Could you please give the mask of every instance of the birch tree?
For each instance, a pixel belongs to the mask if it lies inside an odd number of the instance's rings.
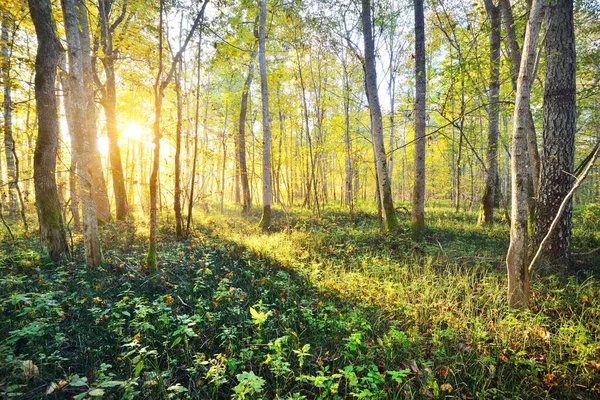
[[[376,172],[379,196],[382,207],[382,215],[385,229],[389,231],[397,229],[398,225],[398,220],[395,212],[391,190],[391,182],[388,170],[387,159],[383,137],[383,123],[381,109],[379,101],[377,82],[375,48],[373,35],[371,11],[371,4],[370,0],[362,0],[362,9],[361,18],[363,26],[364,50],[365,84],[370,111],[371,119],[371,134],[376,168]]]
[[[531,176],[527,139],[529,116],[528,118],[531,87],[534,78],[536,51],[542,21],[544,0],[533,0],[527,25],[518,78],[516,85],[517,89],[513,120],[511,170],[511,214],[510,243],[506,258],[508,281],[508,302],[511,307],[523,308],[527,306],[529,298],[529,278],[527,256],[529,240],[528,225],[528,210],[529,199],[528,180]]]
[[[78,15],[76,0],[61,0],[68,48],[68,60],[69,102],[72,121],[71,126],[73,130],[72,135],[74,142],[75,157],[82,211],[85,258],[87,267],[92,268],[102,263],[102,253],[100,245],[96,207],[94,201],[94,187],[92,179],[92,152],[90,140],[87,109],[83,72],[83,48],[80,40]]]
[[[266,66],[266,16],[267,12],[266,5],[266,0],[259,0],[260,13],[259,16],[259,68],[261,84],[262,115],[263,133],[263,150],[262,161],[263,183],[263,205],[262,216],[259,225],[263,230],[269,230],[271,222],[271,207],[273,195],[271,169],[271,139],[269,109],[268,90]]]

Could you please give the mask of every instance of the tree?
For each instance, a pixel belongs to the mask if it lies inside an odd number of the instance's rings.
[[[488,225],[493,224],[494,210],[494,203],[498,178],[498,151],[499,125],[499,105],[500,83],[500,47],[501,37],[500,33],[501,25],[500,7],[494,4],[493,0],[484,0],[484,5],[490,21],[490,57],[489,100],[488,113],[489,117],[488,126],[488,135],[486,159],[486,177],[483,195],[482,196],[478,222],[481,225]]]
[[[124,220],[129,214],[129,208],[124,179],[124,175],[119,144],[119,137],[116,110],[116,87],[115,64],[118,54],[113,45],[113,36],[115,31],[124,20],[127,8],[127,1],[124,1],[121,11],[115,19],[111,22],[114,0],[98,0],[98,17],[100,44],[103,52],[99,55],[105,74],[105,82],[101,83],[96,74],[95,79],[100,89],[101,97],[100,101],[105,113],[107,134],[109,141],[109,159],[111,170],[117,220]]]
[[[269,109],[268,90],[266,64],[266,16],[267,12],[266,5],[266,0],[259,0],[260,13],[259,16],[259,68],[261,83],[262,117],[263,129],[263,154],[262,159],[263,181],[263,207],[261,219],[259,225],[263,230],[269,230],[271,223],[271,208],[273,193],[272,188],[271,165],[271,139]]]
[[[535,69],[536,49],[542,21],[544,0],[533,0],[527,25],[519,71],[513,121],[511,171],[511,214],[510,243],[506,258],[508,278],[508,304],[513,307],[523,308],[527,306],[529,298],[529,277],[527,257],[529,239],[528,228],[529,195],[528,182],[531,176],[527,140],[529,117],[528,118],[531,87],[534,77]]]
[[[78,15],[76,0],[61,0],[67,41],[69,73],[68,72],[69,88],[68,100],[70,107],[71,126],[73,130],[72,135],[74,145],[76,164],[82,208],[84,243],[86,265],[90,268],[97,267],[102,261],[102,254],[99,237],[96,207],[94,200],[94,193],[95,189],[92,179],[94,166],[92,145],[90,141],[89,125],[88,121],[91,116],[87,114],[88,108],[87,102],[88,98],[84,83],[83,68],[83,57],[84,49],[80,40]]]
[[[56,33],[56,28],[52,13],[51,5],[49,0],[28,0],[31,17],[34,24],[38,43],[35,65],[35,93],[38,128],[34,157],[34,180],[36,204],[42,240],[52,260],[57,261],[69,254],[55,176],[59,128],[55,87],[56,71],[61,48]]]
[[[576,123],[576,64],[575,39],[573,21],[573,0],[551,0],[548,5],[546,13],[546,34],[544,43],[546,59],[546,69],[543,107],[544,121],[540,184],[534,226],[534,247],[537,247],[548,230],[559,208],[562,201],[570,190],[574,181],[572,172],[574,164],[574,143]],[[571,222],[571,203],[569,203],[550,239],[544,254],[547,261],[556,266],[568,266],[570,262]]]
[[[238,132],[236,142],[237,167],[242,189],[242,214],[248,214],[251,206],[251,196],[248,178],[248,171],[246,157],[246,137],[245,133],[249,95],[254,73],[254,64],[256,56],[256,49],[253,49],[248,64],[248,70],[246,79],[242,91],[239,120]]]
[[[163,76],[164,72],[163,59],[163,26],[164,0],[160,0],[159,23],[159,39],[158,70],[153,88],[154,94],[153,153],[152,167],[149,184],[150,188],[150,240],[148,252],[146,260],[151,272],[157,271],[157,222],[158,200],[158,175],[160,164],[160,141],[162,137],[161,127],[162,109],[162,104],[165,90],[172,80],[179,61],[196,30],[203,20],[208,0],[204,0],[200,10],[195,18],[189,31],[180,49],[174,56],[167,73]]]
[[[369,104],[371,119],[371,132],[376,168],[377,181],[380,199],[382,206],[383,218],[386,230],[390,231],[398,228],[398,220],[395,212],[391,190],[391,183],[390,176],[388,172],[387,159],[383,138],[383,125],[381,109],[379,102],[375,60],[376,62],[371,16],[371,4],[370,0],[362,0],[362,9],[361,18],[363,26],[363,33],[365,53],[364,61],[365,73],[365,82],[367,97]]]
[[[425,159],[426,141],[425,137],[426,121],[425,101],[426,91],[425,46],[423,0],[414,0],[415,27],[415,80],[416,84],[415,91],[415,139],[414,162],[414,181],[412,205],[411,227],[413,232],[417,234],[422,233],[425,227],[424,211],[425,201]]]
[[[499,4],[506,33],[505,39],[507,51],[511,60],[511,69],[512,73],[511,80],[514,89],[516,92],[516,86],[519,74],[521,59],[521,51],[518,43],[515,26],[515,22],[510,2],[510,0],[499,0]],[[529,159],[531,162],[531,175],[529,179],[530,201],[529,206],[530,212],[532,216],[535,208],[535,198],[538,192],[540,173],[540,158],[537,143],[537,137],[531,109],[527,110],[527,143],[529,155]]]
[[[96,125],[96,102],[94,90],[94,83],[92,63],[92,51],[90,43],[90,29],[88,19],[88,11],[84,1],[80,0],[76,3],[77,11],[77,20],[79,28],[79,42],[81,46],[81,57],[83,69],[83,88],[85,96],[85,109],[89,150],[90,156],[90,172],[94,189],[94,203],[96,206],[96,214],[100,222],[107,222],[111,219],[110,210],[110,203],[108,199],[108,191],[102,167],[102,162],[98,148],[98,129]]]
[[[11,16],[8,11],[3,11],[0,16],[1,22],[1,34],[0,38],[1,50],[1,70],[4,90],[3,97],[3,104],[4,124],[3,128],[8,184],[8,210],[11,215],[16,215],[19,210],[19,206],[17,196],[18,189],[16,168],[15,161],[15,142],[13,138],[12,117],[11,81],[10,70],[10,56],[9,47],[11,46],[9,32],[14,24]]]

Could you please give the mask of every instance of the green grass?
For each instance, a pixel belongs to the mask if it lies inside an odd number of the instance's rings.
[[[116,224],[103,227],[106,263],[92,272],[83,268],[79,248],[75,260],[55,266],[41,258],[35,239],[18,235],[16,242],[4,241],[0,248],[0,395],[9,398],[51,398],[196,398],[200,399],[251,398],[592,398],[600,395],[600,283],[588,273],[572,277],[534,277],[531,310],[520,312],[507,308],[504,257],[508,243],[508,228],[500,224],[489,230],[475,226],[475,213],[456,214],[441,206],[427,210],[428,228],[422,239],[414,240],[409,233],[409,221],[402,219],[402,230],[393,234],[380,233],[376,216],[363,210],[353,213],[329,207],[319,219],[301,208],[285,212],[274,210],[272,233],[264,234],[258,226],[259,208],[243,219],[232,207],[223,215],[196,213],[197,229],[189,240],[175,242],[173,229],[163,221],[159,246],[159,274],[149,275],[142,264],[147,247],[144,224]],[[599,246],[598,232],[589,222],[598,216],[593,208],[576,211],[575,250],[582,253]],[[579,258],[583,269],[595,266],[595,254]]]

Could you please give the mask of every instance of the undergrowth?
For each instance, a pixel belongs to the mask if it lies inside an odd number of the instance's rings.
[[[276,214],[272,233],[263,234],[257,226],[259,211],[244,219],[233,209],[223,215],[199,214],[193,236],[177,242],[170,228],[161,230],[159,274],[149,276],[142,263],[146,248],[145,233],[139,223],[115,224],[103,227],[106,262],[94,271],[83,267],[79,248],[73,260],[55,266],[41,256],[34,239],[23,236],[2,243],[0,259],[0,395],[9,398],[124,398],[271,399],[358,398],[371,399],[438,398],[592,398],[600,395],[600,284],[592,276],[581,274],[576,277],[533,277],[532,305],[529,311],[516,311],[507,307],[503,258],[508,244],[507,228],[500,224],[490,229],[475,227],[475,216],[441,207],[428,210],[428,233],[420,240],[411,239],[407,221],[402,232],[381,234],[375,214],[329,209],[318,218],[304,210]],[[597,231],[577,230],[575,243],[583,252],[598,245]]]

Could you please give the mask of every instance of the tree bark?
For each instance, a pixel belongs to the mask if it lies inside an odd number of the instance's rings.
[[[123,19],[120,15],[111,25],[110,18],[113,4],[113,0],[99,0],[99,8],[98,17],[100,40],[102,47],[102,53],[101,60],[105,75],[105,80],[101,103],[105,113],[107,134],[109,142],[109,157],[115,201],[116,215],[117,220],[125,220],[129,214],[129,207],[122,162],[121,157],[121,152],[118,141],[119,137],[116,110],[116,92],[115,61],[117,56],[113,47],[113,33]]]
[[[391,190],[391,180],[388,172],[387,159],[383,137],[383,124],[381,111],[378,94],[376,71],[376,61],[371,16],[371,4],[370,0],[362,0],[362,11],[361,16],[363,27],[363,33],[365,52],[365,84],[370,111],[371,121],[371,133],[376,166],[379,195],[382,207],[382,215],[385,229],[389,231],[397,229],[399,225],[397,217],[395,212]]]
[[[515,29],[514,27],[515,23],[510,2],[510,0],[499,0],[499,4],[506,33],[505,39],[507,50],[511,59],[512,82],[513,88],[516,92],[516,85],[519,73],[521,58],[521,51],[519,47]],[[529,184],[533,192],[533,196],[530,204],[530,208],[534,208],[533,200],[537,194],[539,189],[540,168],[540,158],[537,146],[537,136],[530,107],[527,113],[527,143],[529,155],[531,162],[531,179]]]
[[[236,143],[236,148],[238,168],[238,172],[242,189],[242,214],[246,215],[250,212],[251,204],[251,195],[248,180],[248,174],[246,156],[246,123],[248,103],[249,93],[250,87],[253,79],[254,71],[254,60],[256,57],[257,52],[255,48],[251,54],[248,67],[248,73],[243,87],[241,101],[238,132]]]
[[[498,150],[499,128],[499,104],[500,82],[500,71],[501,19],[499,6],[493,4],[493,0],[484,0],[484,4],[490,21],[490,78],[489,82],[488,131],[486,160],[487,164],[485,185],[480,208],[478,222],[481,225],[491,225],[494,221],[494,209],[498,176]]]
[[[56,27],[52,15],[52,8],[49,0],[28,0],[30,12],[35,28],[38,44],[35,65],[35,92],[38,129],[34,157],[34,176],[35,196],[42,241],[51,259],[57,261],[70,254],[67,242],[55,178],[59,128],[55,87],[56,72],[60,50],[60,46],[56,33]]]
[[[82,60],[83,74],[82,73],[85,99],[85,109],[89,151],[90,159],[90,171],[94,192],[94,203],[98,220],[102,222],[107,222],[111,219],[110,206],[108,192],[102,166],[101,157],[98,148],[97,135],[95,97],[94,90],[89,26],[86,6],[84,1],[77,0],[76,5],[78,14],[77,18]]]
[[[573,0],[554,0],[549,3],[546,13],[546,35],[545,39],[546,69],[543,110],[544,120],[541,176],[534,228],[534,247],[537,247],[550,227],[563,199],[571,189],[574,179],[572,174],[574,161],[574,142],[576,123],[576,56],[573,17]],[[545,259],[555,266],[568,267],[570,263],[570,250],[572,219],[572,204],[569,202],[550,238],[543,254]]]
[[[2,61],[1,70],[4,90],[3,103],[4,125],[4,139],[7,177],[8,183],[8,210],[10,216],[16,216],[19,211],[17,174],[15,160],[15,143],[13,138],[12,119],[12,99],[11,94],[12,86],[10,74],[11,51],[9,49],[10,42],[9,35],[9,31],[13,24],[11,15],[7,11],[3,11],[0,17],[2,20],[1,37],[0,35]]]
[[[529,238],[528,229],[528,211],[529,199],[528,180],[531,176],[527,143],[528,117],[531,87],[534,77],[536,50],[542,20],[544,0],[534,0],[531,9],[527,25],[518,78],[513,123],[511,170],[512,183],[510,243],[506,258],[508,279],[508,302],[511,307],[524,308],[528,305],[529,297],[529,278],[527,256]]]
[[[83,50],[80,39],[76,0],[61,0],[68,48],[69,82],[69,102],[72,120],[74,146],[78,177],[80,195],[82,207],[84,245],[86,265],[90,268],[98,266],[102,261],[102,255],[98,230],[96,207],[94,201],[94,188],[91,171],[94,167],[92,163],[92,151],[90,141],[87,107],[87,96],[85,92],[83,72]]]
[[[259,29],[259,66],[261,82],[262,113],[263,133],[263,155],[262,159],[263,181],[263,207],[262,216],[259,225],[263,230],[269,230],[271,223],[272,185],[271,168],[271,139],[269,109],[267,76],[266,65],[266,16],[267,12],[266,5],[266,0],[259,0],[260,6]]]
[[[414,165],[414,183],[413,192],[411,226],[412,230],[415,234],[419,234],[423,232],[425,227],[424,212],[425,198],[425,157],[426,141],[425,137],[426,121],[425,101],[426,95],[425,45],[424,26],[424,21],[423,0],[414,0],[415,26],[415,79],[416,83],[415,96],[415,136]]]

